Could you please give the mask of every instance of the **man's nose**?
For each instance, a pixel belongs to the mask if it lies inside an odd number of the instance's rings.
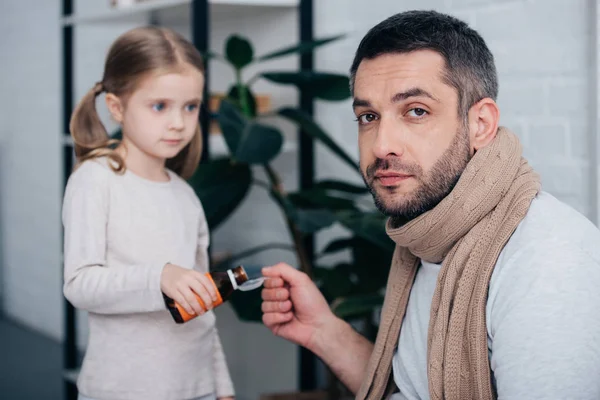
[[[392,118],[381,117],[376,138],[373,147],[374,156],[380,159],[384,159],[390,156],[394,156],[398,157],[402,155],[404,151],[404,144],[402,140],[403,135],[401,126]]]

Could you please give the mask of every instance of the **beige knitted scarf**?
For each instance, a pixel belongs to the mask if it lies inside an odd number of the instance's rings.
[[[500,128],[495,139],[473,156],[452,192],[433,209],[398,228],[393,228],[388,220],[387,232],[397,245],[389,276],[379,331],[364,381],[356,398],[373,400],[385,398],[393,384],[391,366],[408,300],[420,259],[442,264],[432,302],[428,335],[428,377],[431,400],[485,400],[494,399],[488,353],[485,311],[489,281],[500,252],[527,212],[531,202],[541,188],[539,177],[522,157],[522,149],[517,137],[504,128]]]

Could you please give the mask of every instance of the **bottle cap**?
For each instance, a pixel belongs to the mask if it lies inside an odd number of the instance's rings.
[[[228,275],[232,284],[234,290],[236,290],[238,289],[238,285],[232,270],[230,269],[228,269],[227,272]]]
[[[236,290],[238,289],[240,285],[247,281],[248,281],[248,276],[243,266],[238,266],[232,269],[228,269],[227,272],[233,287],[235,291]]]

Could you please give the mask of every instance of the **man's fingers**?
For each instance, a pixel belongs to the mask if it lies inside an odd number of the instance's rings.
[[[273,328],[277,325],[291,321],[293,317],[293,312],[288,312],[286,313],[269,313],[263,314],[263,322],[268,328]]]
[[[275,278],[267,278],[264,282],[263,286],[266,288],[277,288],[284,287],[284,281],[283,279],[278,277],[273,277]]]
[[[288,312],[292,309],[292,305],[291,301],[287,300],[282,302],[274,302],[266,301],[262,303],[261,308],[263,313],[284,313]]]
[[[306,274],[294,268],[287,264],[283,263],[280,263],[273,266],[265,267],[261,270],[262,274],[267,278],[281,278],[292,286],[303,283],[308,278]]]
[[[288,289],[285,289],[282,288],[278,289],[263,289],[261,293],[261,296],[263,300],[268,301],[284,301],[289,299],[290,298],[290,294]]]

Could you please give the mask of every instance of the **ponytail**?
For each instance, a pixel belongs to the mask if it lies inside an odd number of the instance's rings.
[[[102,82],[98,82],[85,95],[78,104],[73,112],[70,123],[70,132],[73,139],[76,158],[78,164],[90,159],[101,157],[106,157],[110,160],[109,164],[114,171],[118,173],[124,172],[125,168],[124,160],[114,149],[115,145],[119,144],[119,140],[110,138],[97,112],[95,103],[98,95],[105,91],[104,86]]]

